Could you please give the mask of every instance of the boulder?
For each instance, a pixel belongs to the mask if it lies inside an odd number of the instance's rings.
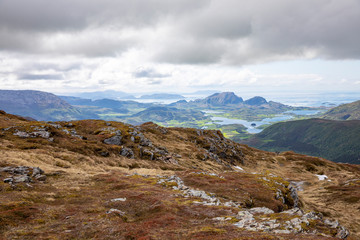
[[[114,136],[104,140],[104,143],[111,145],[122,145],[122,136],[116,135]]]
[[[32,181],[30,177],[26,175],[21,175],[19,176],[13,176],[13,183],[19,183],[21,182],[28,183]]]
[[[121,155],[128,158],[134,158],[134,153],[130,148],[124,147],[123,147],[120,152],[120,156]]]

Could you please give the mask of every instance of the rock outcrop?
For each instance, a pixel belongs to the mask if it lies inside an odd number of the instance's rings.
[[[37,167],[33,167],[20,166],[16,167],[6,167],[0,168],[0,173],[6,173],[5,177],[3,181],[12,185],[19,183],[29,183],[35,181],[33,180],[41,181],[45,181],[46,179],[46,175],[44,175],[44,171]]]

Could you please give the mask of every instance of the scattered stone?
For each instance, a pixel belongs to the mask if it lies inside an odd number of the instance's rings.
[[[268,208],[264,207],[254,207],[256,208],[251,208],[249,211],[250,213],[255,214],[270,214],[274,213],[274,211]]]
[[[279,214],[266,207],[256,207],[249,209],[244,209],[238,212],[236,216],[237,222],[233,224],[239,228],[243,228],[249,231],[257,231],[255,232],[263,231],[278,234],[283,234],[314,233],[314,229],[307,229],[311,225],[311,221],[318,221],[331,228],[337,230],[337,238],[345,239],[349,235],[349,231],[343,227],[336,221],[328,220],[324,220],[321,213],[311,212],[304,214],[303,210],[298,207],[296,207],[280,213],[279,218],[273,218],[273,214]],[[223,203],[213,194],[206,193],[205,191],[193,189],[185,186],[183,181],[178,176],[172,175],[174,176],[157,176],[159,179],[157,184],[162,184],[165,186],[170,186],[175,190],[181,191],[182,195],[185,197],[194,197],[202,199],[202,201],[195,201],[192,203],[208,206],[221,206],[239,208],[240,204],[231,201]],[[226,217],[215,217],[211,220],[218,221],[233,221],[234,218]],[[289,189],[294,200],[298,199],[296,189],[290,186]],[[207,174],[216,176],[216,174],[202,173],[196,172],[196,174]],[[307,226],[306,228],[302,227]]]
[[[122,211],[117,209],[112,208],[112,209],[109,210],[105,213],[109,214],[114,213],[120,216],[124,216],[125,214],[126,213]]]
[[[28,138],[32,136],[28,133],[23,131],[18,131],[16,132],[12,135],[18,136],[24,138]]]
[[[19,166],[17,167],[6,167],[0,168],[0,172],[4,172],[9,174],[10,176],[4,179],[5,184],[6,183],[10,183],[11,184],[24,182],[22,183],[28,183],[32,182],[33,178],[36,180],[40,181],[44,181],[46,180],[46,176],[41,174],[45,173],[44,172],[43,170],[37,167],[33,167]]]
[[[123,202],[127,200],[126,198],[117,198],[109,200],[112,202],[116,202],[119,201]]]

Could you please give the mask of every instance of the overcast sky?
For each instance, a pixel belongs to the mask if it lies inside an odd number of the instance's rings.
[[[211,89],[240,92],[245,91],[344,91],[360,92],[360,0],[170,0],[0,0],[0,89],[34,89],[58,93],[109,90],[116,90],[128,92],[188,92],[206,89]]]

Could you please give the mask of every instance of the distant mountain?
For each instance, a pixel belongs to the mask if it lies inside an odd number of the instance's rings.
[[[268,103],[267,102],[265,98],[259,96],[255,96],[255,97],[249,99],[243,102],[248,105],[258,105],[256,106],[260,105]]]
[[[278,123],[268,127],[260,133],[255,135],[244,143],[263,150],[274,151],[285,151],[292,150],[301,153],[325,158],[337,162],[343,162],[360,164],[360,120],[338,121],[319,119],[309,119],[307,120],[303,120]]]
[[[200,104],[216,106],[228,105],[232,105],[242,103],[243,101],[244,100],[240,97],[239,97],[232,92],[224,92],[220,93],[216,93],[210,96],[205,98],[206,99],[199,99],[194,101],[199,104]]]
[[[327,119],[336,120],[360,120],[360,100],[358,101],[346,104],[343,104],[330,110],[323,115],[323,118]]]
[[[63,96],[59,96],[59,97],[67,102],[72,105],[77,106],[93,106],[107,108],[117,109],[124,108],[122,109],[131,108],[145,108],[153,106],[153,104],[147,103],[141,103],[134,101],[129,100],[125,101],[124,100],[104,99],[100,99],[94,100],[81,98],[77,97]]]
[[[124,120],[130,123],[137,124],[146,122],[151,121],[159,123],[168,123],[171,121],[176,121],[180,123],[185,122],[189,122],[209,119],[203,112],[195,110],[187,109],[179,109],[172,107],[165,107],[159,106],[157,107],[151,107],[145,110],[135,114],[133,116],[124,118]]]
[[[103,99],[107,98],[108,99],[134,99],[136,98],[132,95],[124,92],[111,90],[107,90],[105,91],[100,91],[90,92],[76,93],[71,95],[73,96],[82,98],[93,99],[91,100]]]
[[[142,99],[184,99],[185,97],[181,95],[177,94],[171,94],[163,93],[159,93],[161,94],[156,94],[144,95],[139,98]]]
[[[82,119],[90,116],[84,116],[79,110],[75,108],[65,101],[53,94],[45,92],[29,90],[0,90],[0,109],[13,114],[29,117],[39,120],[54,121],[59,120],[63,120]]]

